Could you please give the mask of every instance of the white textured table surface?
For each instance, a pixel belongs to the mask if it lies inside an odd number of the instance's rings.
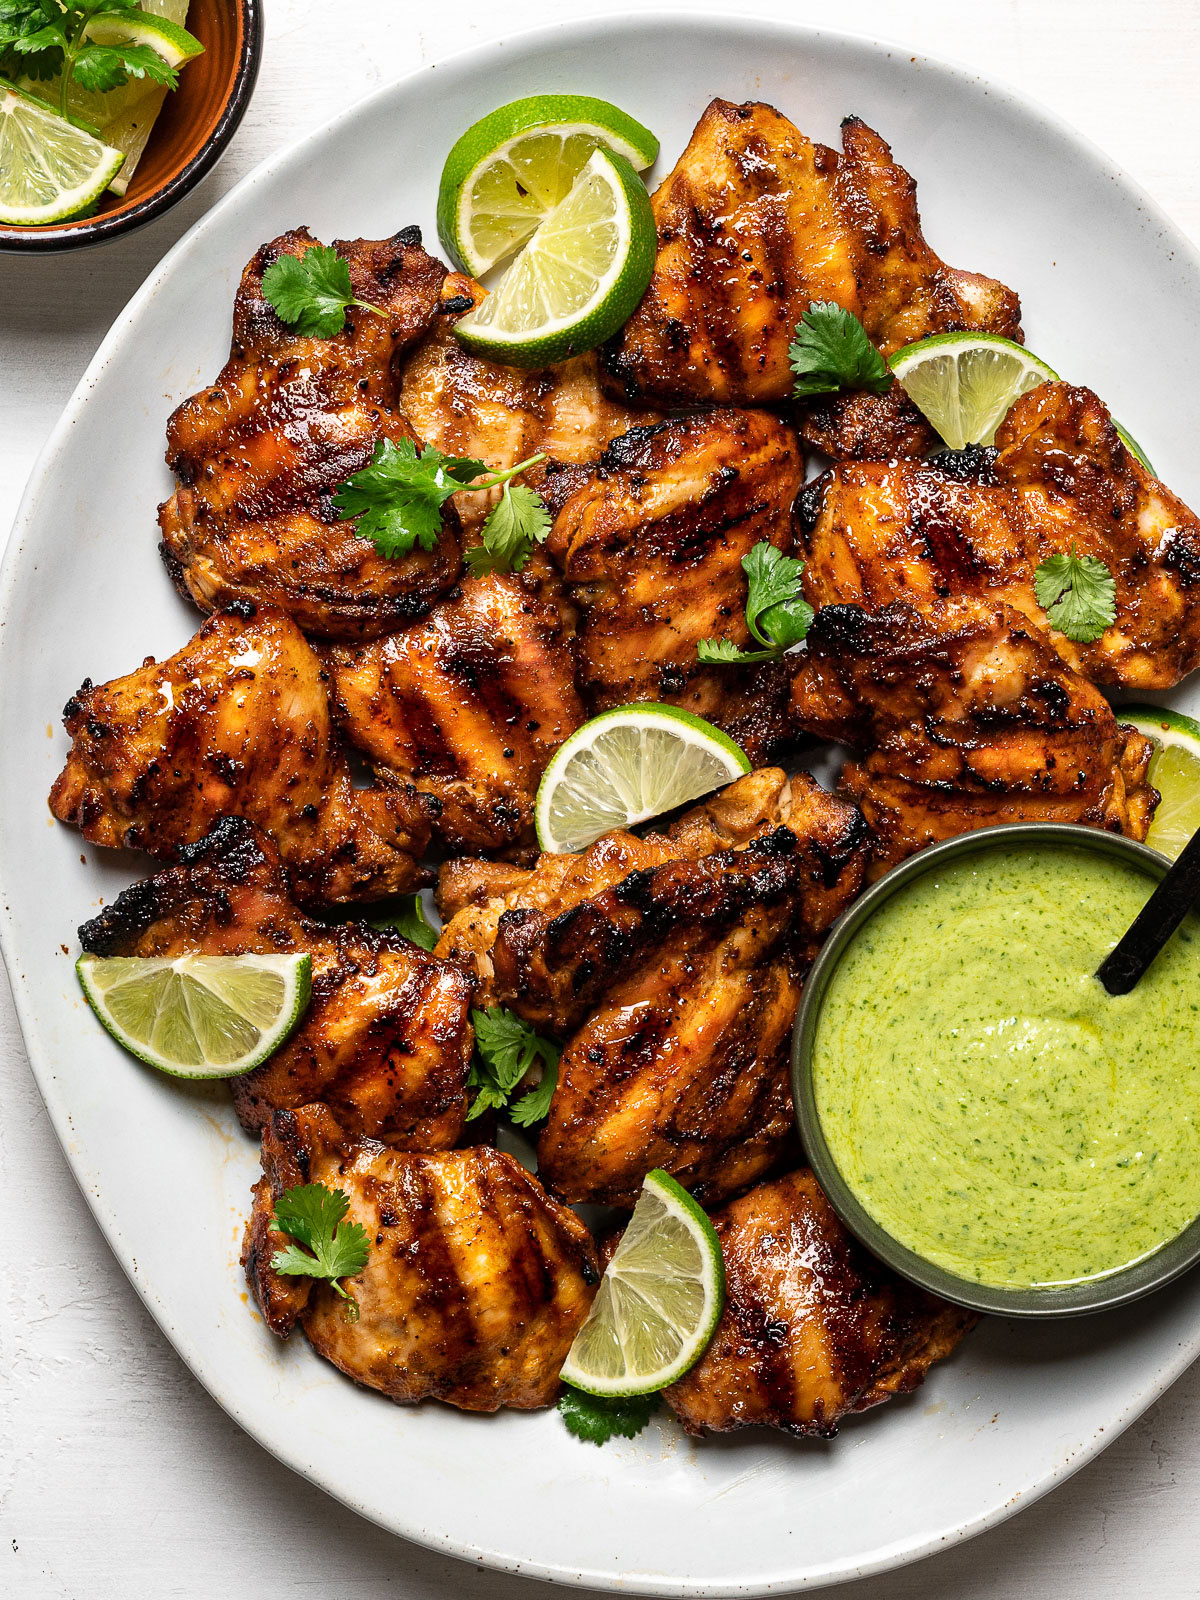
[[[218,1411],[164,1342],[106,1249],[65,1166],[29,1074],[7,991],[0,979],[0,1208],[4,1289],[0,1296],[0,1595],[81,1600],[232,1600],[251,1591],[262,1600],[323,1600],[335,1594],[522,1600],[549,1587],[487,1573],[419,1551],[358,1519],[277,1464]],[[112,319],[165,250],[227,188],[262,158],[381,83],[475,42],[555,19],[617,9],[582,0],[511,0],[507,8],[466,0],[439,9],[396,0],[268,0],[267,46],[256,98],[222,166],[177,210],[132,237],[76,258],[0,259],[0,542],[5,536],[32,461]],[[1200,239],[1200,95],[1200,9],[1194,0],[867,0],[837,11],[805,0],[751,0],[747,10],[901,39],[915,53],[943,54],[1017,85],[1063,114],[1125,165],[1194,238]],[[1183,1600],[1200,1595],[1195,1508],[1200,1491],[1200,1368],[1195,1369],[1107,1452],[1055,1494],[993,1533],[907,1571],[849,1587],[853,1600],[1083,1600],[1128,1594]],[[1136,315],[1136,286],[1126,286],[1112,316]],[[147,1205],[187,1204],[186,1185],[173,1196],[147,1196]],[[0,782],[19,781],[0,753]]]

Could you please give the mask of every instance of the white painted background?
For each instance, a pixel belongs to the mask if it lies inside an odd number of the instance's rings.
[[[363,1522],[278,1465],[219,1412],[167,1346],[108,1253],[63,1162],[30,1077],[3,979],[0,983],[0,1596],[81,1600],[322,1600],[402,1596],[418,1600],[545,1600],[549,1586],[489,1574],[419,1551]],[[0,255],[0,540],[4,539],[32,461],[112,319],[160,256],[222,192],[260,160],[381,83],[477,42],[567,16],[648,9],[633,0],[607,8],[593,0],[456,0],[424,7],[401,0],[268,0],[267,45],[256,97],[225,161],[185,203],[137,235],[74,257],[27,260]],[[1195,0],[872,0],[835,8],[804,0],[750,0],[745,10],[879,35],[1008,80],[1056,109],[1114,156],[1200,242],[1200,4]],[[1123,1595],[1192,1600],[1200,1593],[1200,1369],[1194,1369],[1142,1421],[1061,1490],[1003,1527],[941,1558],[845,1590],[848,1600],[1108,1600]],[[174,1194],[145,1196],[156,1209],[188,1205],[186,1179]],[[1112,318],[1137,317],[1133,303],[1112,305]],[[0,782],[20,782],[0,751]],[[121,507],[112,507],[114,536],[121,533]]]

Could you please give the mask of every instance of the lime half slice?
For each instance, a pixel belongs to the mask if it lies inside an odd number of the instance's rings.
[[[269,1057],[294,1030],[307,1007],[311,992],[311,955],[305,954],[215,956],[187,955],[175,958],[99,957],[84,954],[77,963],[77,972],[90,1006],[113,1037],[136,1057],[170,1075],[196,1079],[226,1078],[246,1073]]]
[[[957,450],[971,444],[992,444],[1000,421],[1019,397],[1041,383],[1058,378],[1054,370],[1019,344],[997,335],[964,332],[937,335],[904,347],[889,358],[890,367],[908,395],[949,447]]]
[[[14,88],[0,86],[0,223],[19,226],[36,226],[68,220],[91,208],[109,185],[125,160],[125,155]]]
[[[1158,477],[1155,469],[1145,452],[1138,442],[1116,419],[1112,418],[1113,425],[1118,436],[1126,448],[1152,477]]]
[[[656,231],[648,193],[625,156],[596,148],[561,204],[543,221],[490,295],[454,325],[455,336],[468,351],[507,365],[531,368],[546,366],[598,345],[623,325],[638,304],[650,280],[656,256]]]
[[[1119,705],[1114,709],[1120,722],[1132,725],[1156,746],[1149,768],[1149,782],[1160,792],[1161,798],[1146,840],[1149,845],[1172,859],[1176,858],[1200,826],[1200,724],[1179,712],[1147,705]]]
[[[560,1373],[562,1380],[591,1394],[616,1397],[650,1393],[678,1380],[696,1363],[708,1342],[724,1307],[725,1285],[723,1259],[717,1234],[700,1206],[663,1170],[648,1173],[638,1202]]]
[[[459,266],[477,277],[519,248],[565,198],[594,150],[600,146],[622,155],[636,171],[648,167],[658,155],[658,141],[647,128],[607,101],[587,96],[546,93],[505,104],[471,126],[452,147],[441,175],[437,209],[439,237]]]
[[[678,708],[655,703],[636,703],[603,713],[581,726],[556,752],[542,777],[536,800],[536,829],[541,850],[558,853],[578,852],[608,831],[637,825],[709,793],[751,771],[751,763],[738,744],[707,721]]]

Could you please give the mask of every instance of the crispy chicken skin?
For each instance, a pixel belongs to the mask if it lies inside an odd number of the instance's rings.
[[[593,460],[611,439],[636,426],[658,420],[659,413],[645,407],[632,408],[604,397],[600,387],[596,352],[589,352],[545,370],[532,371],[499,365],[467,353],[453,337],[453,324],[486,294],[482,287],[464,274],[448,273],[443,283],[438,316],[432,329],[401,362],[399,403],[421,439],[446,453],[483,459],[493,469],[504,469],[541,452],[562,463]],[[474,543],[481,522],[502,491],[462,491],[453,498],[469,542]],[[525,481],[536,484],[536,468]]]
[[[336,738],[321,661],[292,621],[276,610],[244,602],[207,620],[186,646],[162,663],[148,662],[126,676],[96,687],[88,680],[64,707],[64,722],[74,744],[49,798],[56,818],[74,825],[95,845],[140,848],[168,860],[199,839],[225,814],[243,814],[273,836],[297,897],[302,903],[376,898],[418,887],[426,880],[416,861],[428,843],[429,829],[417,795],[356,790]]]
[[[459,969],[426,953],[398,934],[355,922],[324,924],[309,919],[291,901],[287,879],[271,840],[242,818],[226,817],[202,840],[181,850],[179,864],[125,890],[110,907],[78,930],[83,950],[104,956],[158,956],[309,952],[312,962],[312,999],[295,1034],[260,1067],[230,1081],[235,1108],[247,1132],[258,1133],[277,1109],[292,1109],[319,1100],[329,1106],[346,1133],[380,1139],[395,1147],[430,1152],[454,1146],[464,1130],[467,1109],[466,1080],[473,1042],[469,1015],[473,984]]]
[[[404,1404],[432,1397],[468,1411],[528,1410],[551,1405],[559,1389],[558,1372],[593,1296],[600,1271],[593,1242],[582,1221],[550,1197],[513,1157],[486,1146],[429,1154],[404,1153],[346,1135],[324,1105],[277,1113],[263,1134],[263,1177],[256,1186],[242,1257],[251,1288],[271,1331],[285,1338],[298,1320],[315,1350],[355,1381]],[[350,1202],[347,1221],[364,1225],[371,1245],[367,1267],[345,1285],[359,1305],[358,1321],[346,1321],[343,1301],[327,1283],[275,1274],[269,1262],[285,1239],[268,1225],[282,1190],[308,1181],[343,1190]]]
[[[503,1003],[543,1030],[566,1040],[555,1091],[538,1147],[539,1173],[563,1199],[632,1206],[646,1171],[662,1165],[709,1204],[744,1187],[775,1165],[789,1145],[793,1123],[786,1067],[787,1044],[803,977],[823,933],[860,887],[867,839],[860,815],[802,774],[790,780],[777,768],[749,774],[684,817],[665,835],[608,834],[579,856],[544,855],[532,871],[461,862],[443,870],[439,903],[449,919],[437,952],[474,970],[483,1003]]]
[[[859,804],[872,831],[875,875],[927,844],[984,826],[1021,821],[1084,823],[1144,840],[1157,798],[1146,777],[1152,746],[1132,728],[1121,726],[1101,693],[1064,663],[1042,632],[992,596],[935,602],[918,610],[898,602],[873,613],[849,604],[823,607],[809,632],[807,655],[793,685],[793,706],[802,728],[869,753],[843,770],[842,789]]]
[[[1020,338],[1017,296],[996,281],[950,268],[929,248],[921,232],[913,180],[893,160],[887,144],[857,117],[842,124],[843,153],[811,142],[775,109],[759,102],[737,105],[717,99],[704,112],[681,159],[653,196],[659,247],[654,276],[641,304],[607,352],[604,364],[617,393],[665,404],[764,404],[787,400],[794,386],[787,350],[800,317],[812,302],[833,301],[852,311],[884,354],[933,333],[972,328]],[[826,447],[842,455],[836,407],[819,409]],[[921,431],[912,409],[897,399],[887,409],[888,425]],[[862,434],[862,396],[856,428]]]
[[[435,830],[453,849],[497,849],[530,834],[537,784],[550,755],[586,717],[575,687],[574,664],[559,610],[519,574],[496,573],[467,579],[422,622],[371,644],[335,646],[326,653],[338,717],[348,739],[362,751],[382,781],[400,780],[436,801]]]
[[[778,755],[788,735],[781,683],[787,675],[775,662],[758,667],[704,666],[696,652],[701,639],[724,638],[745,649],[757,649],[744,620],[748,584],[741,560],[758,542],[767,541],[788,554],[792,548],[791,505],[804,480],[804,465],[793,429],[766,412],[721,409],[631,431],[611,443],[590,471],[548,475],[546,494],[557,513],[546,547],[564,575],[571,600],[580,612],[575,645],[580,687],[591,711],[645,699],[684,706],[730,732],[756,764]]]
[[[1046,631],[1063,659],[1095,684],[1155,690],[1170,687],[1200,663],[1200,520],[1144,469],[1120,441],[1106,408],[1091,391],[1056,382],[1039,386],[1017,402],[999,428],[995,448],[950,453],[927,464],[894,461],[838,465],[802,494],[797,516],[806,550],[805,592],[815,606],[848,601],[875,609],[897,599],[924,605],[942,595],[988,594],[1021,612],[1032,625]],[[1052,630],[1034,592],[1034,574],[1042,560],[1072,547],[1107,564],[1117,584],[1117,619],[1094,644],[1080,644]]]
[[[934,1363],[947,1357],[978,1319],[972,1313],[945,1303],[899,1279],[851,1240],[810,1170],[804,1169],[759,1185],[711,1218],[721,1242],[726,1274],[726,1305],[712,1339],[698,1363],[664,1395],[688,1433],[723,1432],[757,1424],[777,1427],[797,1437],[832,1437],[844,1417],[916,1388]]]
[[[302,337],[280,321],[262,293],[262,274],[281,253],[301,256],[317,242],[304,228],[282,235],[260,249],[245,270],[235,301],[231,355],[215,384],[183,403],[169,419],[167,459],[179,482],[176,493],[159,510],[164,556],[180,591],[207,612],[242,597],[280,605],[309,633],[331,637],[371,638],[421,616],[461,570],[457,518],[449,512],[436,548],[387,559],[339,518],[331,494],[342,481],[369,463],[378,441],[414,437],[399,405],[394,359],[433,322],[445,268],[421,248],[419,230],[411,227],[384,241],[336,241],[334,247],[347,263],[355,295],[388,314],[350,307],[343,331],[329,339]]]

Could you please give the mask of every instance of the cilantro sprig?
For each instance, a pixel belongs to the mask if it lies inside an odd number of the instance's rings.
[[[1073,541],[1070,550],[1047,558],[1037,568],[1034,575],[1035,598],[1045,611],[1052,627],[1074,642],[1091,643],[1098,639],[1116,620],[1116,585],[1110,569],[1099,558],[1089,555],[1079,556]]]
[[[634,1437],[646,1427],[658,1406],[659,1393],[617,1398],[598,1397],[565,1385],[557,1409],[568,1430],[582,1440],[599,1446],[614,1437]]]
[[[541,499],[525,486],[510,481],[545,459],[541,452],[505,470],[491,471],[481,459],[447,456],[430,444],[420,448],[410,439],[378,441],[371,463],[340,484],[333,494],[334,505],[343,519],[357,518],[356,535],[372,540],[384,556],[396,557],[410,552],[415,544],[432,551],[441,532],[441,508],[452,495],[463,489],[483,490],[504,484],[504,493],[483,524],[481,545],[465,552],[471,573],[522,569],[535,543],[546,539],[551,518]]]
[[[313,244],[301,257],[282,252],[262,275],[262,292],[279,318],[303,337],[331,338],[344,328],[347,308],[354,306],[386,318],[387,311],[354,295],[347,262],[331,247]]]
[[[799,398],[849,389],[865,389],[881,395],[891,387],[893,376],[884,358],[871,342],[858,318],[835,302],[814,302],[803,314],[789,348],[790,363],[797,380],[793,392]]]
[[[477,1092],[467,1116],[470,1121],[490,1109],[502,1110],[518,1126],[528,1126],[546,1118],[557,1081],[560,1049],[503,1006],[492,1006],[471,1011],[476,1038],[476,1052],[468,1077],[468,1088]],[[514,1103],[511,1097],[540,1062],[541,1081]]]
[[[813,609],[803,598],[800,590],[803,562],[785,555],[769,541],[760,541],[743,558],[741,564],[749,579],[747,603],[745,610],[747,626],[761,648],[744,652],[727,639],[706,639],[699,642],[697,651],[700,661],[711,664],[745,664],[772,660],[805,638],[814,616]]]
[[[61,74],[58,110],[66,117],[72,82],[88,92],[103,93],[124,86],[132,78],[143,79],[175,89],[179,72],[149,46],[129,44],[100,45],[87,39],[87,29],[97,19],[139,12],[138,0],[0,0],[0,53],[12,56],[18,62],[20,71],[39,81]]]
[[[437,944],[439,933],[426,919],[420,894],[402,897],[395,903],[383,903],[365,918],[370,926],[382,930],[394,929],[410,941],[426,951],[432,951]]]
[[[367,1235],[361,1224],[343,1222],[351,1202],[345,1192],[314,1183],[287,1188],[277,1199],[269,1228],[296,1241],[276,1251],[271,1260],[271,1269],[280,1274],[306,1276],[327,1281],[346,1302],[344,1313],[347,1321],[358,1321],[359,1305],[339,1280],[360,1273],[366,1265],[370,1254]]]

